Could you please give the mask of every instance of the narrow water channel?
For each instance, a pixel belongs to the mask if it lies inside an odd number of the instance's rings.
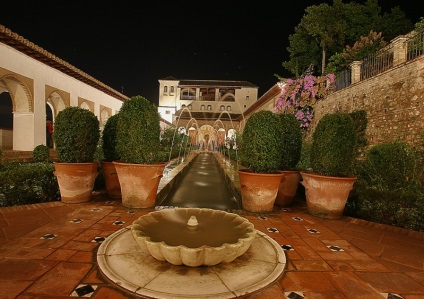
[[[240,207],[237,200],[228,186],[223,174],[213,153],[209,152],[202,152],[196,156],[187,170],[179,180],[179,181],[170,191],[160,205],[163,206],[199,208],[208,208],[222,210],[238,210]]]

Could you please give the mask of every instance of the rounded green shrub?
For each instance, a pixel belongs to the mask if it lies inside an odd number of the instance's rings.
[[[359,168],[358,183],[379,190],[392,191],[410,189],[415,189],[422,184],[422,177],[424,169],[424,164],[422,152],[407,143],[401,142],[386,142],[371,147],[367,153],[363,162],[359,164]]]
[[[310,161],[313,172],[323,175],[334,176],[351,176],[353,172],[353,167],[356,156],[356,129],[353,121],[350,115],[345,113],[325,114],[320,120],[312,136],[312,145],[310,153]]]
[[[109,162],[116,161],[120,160],[120,156],[116,149],[117,140],[116,139],[116,131],[118,120],[119,114],[115,114],[108,118],[103,129],[102,135],[101,140],[102,138],[102,144],[101,142],[104,158],[104,160]]]
[[[33,158],[35,162],[48,162],[49,160],[49,150],[48,146],[41,144],[40,144],[33,149]]]
[[[161,152],[160,135],[160,116],[156,106],[141,96],[134,96],[124,102],[119,112],[119,116],[116,131],[116,152],[120,155],[121,161],[125,163],[142,164],[151,164],[163,161],[164,156]]]
[[[267,110],[262,110],[252,114],[248,119],[244,128],[241,134],[241,143],[239,149],[239,158],[241,165],[242,165],[257,173],[277,173],[280,168],[281,162],[281,155],[283,142],[282,137],[282,128],[279,116],[271,111]]]
[[[81,163],[94,162],[94,158],[100,136],[99,123],[98,119],[93,112],[83,108],[77,107],[68,107],[58,113],[54,123],[54,130],[53,135],[55,142],[57,154],[60,162],[71,163]]]
[[[295,168],[299,161],[301,156],[302,142],[302,134],[301,129],[295,115],[291,114],[281,113],[279,115],[281,123],[282,129],[282,137],[281,135],[283,146],[282,144],[281,156],[280,169],[285,170],[291,170]]]

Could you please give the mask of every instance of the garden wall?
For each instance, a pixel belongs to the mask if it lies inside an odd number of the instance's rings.
[[[317,103],[315,107],[315,116],[307,136],[309,140],[314,129],[320,118],[327,113],[340,112],[351,112],[355,110],[366,110],[368,118],[368,124],[366,132],[367,141],[369,146],[388,141],[401,140],[419,146],[424,146],[424,56],[420,56],[415,59],[398,65],[386,71],[368,79],[353,84],[343,89],[333,93]]]

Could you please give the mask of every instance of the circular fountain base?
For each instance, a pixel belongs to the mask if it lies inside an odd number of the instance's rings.
[[[120,230],[111,235],[100,245],[97,255],[97,261],[102,274],[113,283],[127,291],[145,297],[169,299],[174,298],[212,298],[216,299],[233,298],[249,294],[270,285],[282,274],[286,264],[286,257],[280,245],[262,232],[257,231],[257,235],[246,253],[229,263],[223,263],[213,266],[190,267],[173,265],[169,263],[156,260],[149,254],[142,252],[131,233],[131,228],[127,227]]]

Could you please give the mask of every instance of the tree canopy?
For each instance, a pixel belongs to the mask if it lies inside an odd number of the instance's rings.
[[[384,40],[390,40],[399,35],[405,34],[415,28],[412,23],[398,7],[391,8],[390,11],[384,12],[378,3],[378,0],[368,0],[363,4],[359,4],[355,2],[343,3],[343,0],[333,0],[332,5],[324,4],[310,6],[305,9],[305,14],[298,25],[296,26],[293,34],[289,36],[289,47],[287,48],[290,60],[282,62],[282,66],[296,77],[302,74],[312,66],[315,73],[323,75],[326,74],[326,66],[330,58],[334,55],[340,55],[348,45],[353,47],[356,41],[360,40],[361,37],[367,36],[372,32],[381,33]]]

